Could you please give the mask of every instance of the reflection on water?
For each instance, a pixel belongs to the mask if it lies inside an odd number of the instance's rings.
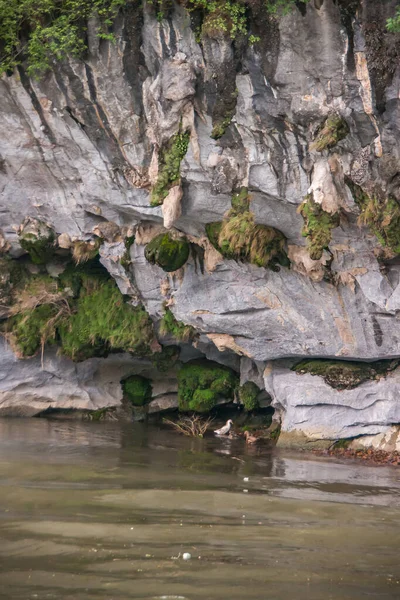
[[[77,600],[165,599],[352,600],[368,598],[399,599],[400,591],[399,547],[400,543],[400,472],[393,468],[377,467],[280,453],[274,449],[246,447],[241,440],[225,440],[212,437],[203,440],[189,439],[156,427],[37,420],[0,420],[0,597],[9,600],[38,598]],[[189,552],[192,560],[183,561],[182,553]]]

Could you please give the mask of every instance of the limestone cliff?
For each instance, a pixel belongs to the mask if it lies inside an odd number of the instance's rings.
[[[313,438],[337,438],[382,433],[400,422],[399,369],[360,383],[355,389],[335,389],[317,375],[295,373],[290,368],[303,357],[375,362],[400,356],[400,100],[399,38],[385,30],[386,20],[394,14],[397,0],[312,0],[282,17],[260,20],[255,13],[249,15],[249,27],[259,39],[255,44],[210,31],[199,40],[192,15],[179,2],[160,20],[151,4],[128,3],[120,10],[114,25],[115,43],[95,37],[96,22],[89,22],[89,52],[85,59],[60,63],[38,80],[28,78],[23,66],[0,79],[0,187],[2,251],[15,259],[21,256],[21,224],[28,215],[54,230],[57,248],[98,240],[101,261],[134,306],[142,303],[157,328],[167,307],[178,321],[195,329],[192,346],[184,344],[187,360],[202,356],[227,365],[269,392],[285,431],[299,431]],[[41,411],[46,402],[57,406],[58,386],[63,387],[59,406],[95,408],[120,404],[122,393],[118,382],[128,373],[138,373],[137,359],[118,355],[77,363],[44,351],[44,363],[40,358],[17,360],[6,348],[0,355],[0,409],[5,414],[24,402],[30,415]],[[180,270],[161,268],[159,253],[147,251],[148,244],[169,230],[171,239],[186,241],[192,250]],[[273,236],[283,234],[285,260],[272,264],[278,248],[261,254],[255,247],[259,234]],[[241,225],[246,216],[245,241],[233,236],[234,223]],[[234,199],[239,190],[246,190],[245,208],[235,208]],[[208,224],[219,224],[214,240]],[[128,235],[135,241],[127,247],[124,241]],[[171,341],[157,336],[164,346]]]

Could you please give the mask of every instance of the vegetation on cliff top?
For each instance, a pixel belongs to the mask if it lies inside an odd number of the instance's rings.
[[[87,40],[88,20],[97,15],[99,24],[97,34],[99,38],[110,40],[115,39],[110,29],[120,8],[128,4],[127,0],[0,0],[0,73],[9,72],[26,60],[28,74],[37,75],[49,69],[55,61],[61,61],[71,57],[78,57],[83,55],[87,49]],[[212,0],[179,0],[187,9],[201,11],[203,18],[202,33],[216,32],[228,35],[233,39],[240,35],[248,35],[248,12],[255,3],[265,3],[265,10],[273,15],[283,14],[295,6],[296,0],[227,0],[219,2]],[[147,4],[155,6],[160,21],[172,4],[171,0],[147,0]],[[249,36],[249,42],[256,41],[255,36]],[[309,0],[297,0],[306,4]]]
[[[375,380],[385,376],[389,372],[397,368],[400,364],[400,360],[383,360],[371,363],[358,362],[352,361],[345,361],[325,359],[305,359],[291,368],[299,374],[307,374],[316,375],[322,377],[327,384],[334,388],[339,390],[352,389],[364,382],[368,380]]]
[[[276,262],[286,267],[290,264],[285,251],[286,241],[284,234],[272,227],[255,223],[254,214],[249,210],[250,202],[247,188],[242,188],[232,199],[232,208],[221,223],[216,222],[207,224],[206,231],[209,240],[224,257],[244,262],[249,262],[261,267],[277,269]]]

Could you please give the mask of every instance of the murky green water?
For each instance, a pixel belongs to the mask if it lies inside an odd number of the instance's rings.
[[[291,455],[244,446],[243,442],[217,439],[193,440],[154,427],[38,420],[2,420],[0,424],[0,599],[118,600],[123,599],[188,599],[355,600],[369,598],[400,599],[400,470]],[[189,552],[192,560],[183,561],[182,553]]]

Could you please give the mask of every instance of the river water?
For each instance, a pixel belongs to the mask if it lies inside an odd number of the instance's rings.
[[[354,600],[370,598],[400,599],[400,470],[298,455],[284,454],[275,449],[246,447],[243,442],[208,437],[203,440],[187,438],[162,428],[114,423],[90,423],[36,419],[28,420],[0,420],[0,599],[5,600],[55,599],[72,600],[172,599],[243,600]],[[182,553],[190,553],[191,560],[183,561]]]

